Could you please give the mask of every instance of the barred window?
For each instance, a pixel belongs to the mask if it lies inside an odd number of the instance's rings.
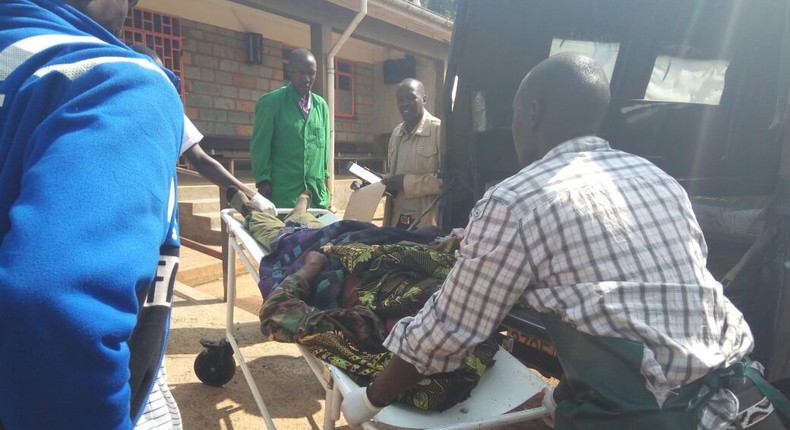
[[[157,52],[166,68],[174,72],[181,80],[178,90],[183,102],[184,98],[183,85],[182,42],[180,18],[139,8],[134,8],[128,16],[123,27],[122,38],[127,45],[145,45]]]
[[[337,117],[346,118],[352,118],[356,115],[355,108],[355,84],[354,65],[351,61],[336,59],[335,62],[336,69],[335,82],[336,97],[335,104],[335,113]]]

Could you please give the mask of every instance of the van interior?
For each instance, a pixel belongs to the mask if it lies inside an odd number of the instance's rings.
[[[600,133],[613,147],[642,156],[672,175],[688,192],[709,246],[709,269],[725,286],[725,293],[744,313],[756,337],[754,357],[766,364],[770,381],[790,379],[790,302],[785,263],[788,241],[786,222],[789,204],[784,185],[789,148],[784,135],[788,88],[790,35],[787,2],[778,0],[513,0],[483,1],[461,0],[458,7],[443,96],[443,135],[445,150],[442,173],[448,191],[441,205],[443,228],[465,227],[470,209],[490,186],[518,171],[510,128],[513,97],[524,74],[546,57],[565,51],[581,52],[598,60],[610,78],[612,102]],[[552,355],[537,319],[513,311],[504,325],[517,338],[528,339],[519,346],[527,352]],[[547,373],[558,372],[548,356]],[[526,360],[547,360],[546,356]]]

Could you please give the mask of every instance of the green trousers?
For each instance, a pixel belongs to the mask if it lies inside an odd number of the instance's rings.
[[[645,387],[645,379],[641,372],[641,364],[643,356],[643,343],[624,339],[594,336],[578,331],[554,315],[544,314],[543,320],[558,354],[564,373],[564,378],[574,392],[572,399],[559,402],[555,415],[555,430],[696,430],[698,412],[701,406],[689,407],[696,398],[701,387],[701,381],[695,381],[671,393],[660,409],[654,397]]]
[[[294,221],[305,225],[309,228],[322,228],[323,224],[311,214],[306,211],[302,210],[300,211],[294,211],[289,214],[282,220],[275,216],[268,213],[258,212],[254,212],[245,218],[245,227],[251,234],[267,251],[271,250],[270,246],[272,242],[278,235],[280,231],[288,221]]]
[[[740,412],[766,398],[784,415],[790,410],[790,403],[780,392],[767,383],[757,370],[750,367],[751,361],[747,358],[724,369],[716,369],[699,379],[672,391],[660,408],[651,392],[647,391],[645,379],[641,372],[644,345],[640,342],[617,338],[593,336],[579,331],[552,314],[543,314],[543,321],[555,347],[564,372],[563,379],[570,387],[573,394],[571,399],[559,402],[555,414],[555,430],[697,430],[701,410],[711,395],[723,387],[731,390],[740,400]],[[785,428],[776,412],[747,424],[750,430],[779,430]],[[703,385],[709,387],[708,396],[698,396]]]

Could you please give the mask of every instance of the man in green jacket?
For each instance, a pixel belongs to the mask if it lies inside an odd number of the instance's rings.
[[[309,50],[301,48],[292,51],[288,58],[287,71],[291,82],[287,85],[261,96],[256,105],[254,127],[250,145],[252,168],[258,192],[282,208],[294,207],[299,195],[306,190],[312,194],[311,207],[328,208],[330,197],[327,186],[329,155],[329,123],[328,106],[324,99],[311,91],[316,75],[316,59]]]

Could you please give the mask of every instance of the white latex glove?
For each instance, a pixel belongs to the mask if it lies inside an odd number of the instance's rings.
[[[363,386],[350,391],[344,398],[341,407],[346,420],[350,426],[355,427],[370,420],[382,409],[373,405],[370,401],[366,393],[367,387]]]
[[[554,427],[554,420],[555,412],[557,405],[553,397],[554,387],[550,388],[543,388],[544,396],[542,402],[542,406],[545,407],[549,414],[549,415],[543,417],[543,420],[546,425],[553,429]]]
[[[274,204],[269,200],[259,193],[256,193],[250,201],[250,204],[260,211],[276,216],[277,212]]]

